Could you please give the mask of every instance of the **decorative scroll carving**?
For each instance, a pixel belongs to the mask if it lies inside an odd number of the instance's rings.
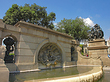
[[[38,59],[39,63],[43,63],[41,64],[48,66],[52,65],[56,65],[57,63],[61,63],[62,58],[61,60],[62,57],[60,56],[62,55],[60,50],[56,45],[51,43],[48,43],[44,45],[40,50],[38,55]]]
[[[103,38],[104,34],[102,30],[98,24],[97,24],[91,29],[91,33],[89,35],[89,39],[91,40],[95,39],[99,39]]]

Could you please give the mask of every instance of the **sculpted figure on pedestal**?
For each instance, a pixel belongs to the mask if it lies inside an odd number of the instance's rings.
[[[91,29],[91,33],[89,35],[89,40],[98,39],[102,39],[104,35],[103,31],[102,30],[98,24],[94,25],[95,26]]]

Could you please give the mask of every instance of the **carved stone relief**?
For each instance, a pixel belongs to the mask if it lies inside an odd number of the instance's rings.
[[[62,59],[62,56],[61,51],[58,46],[52,43],[48,43],[44,45],[40,50],[38,55],[38,59],[39,63],[43,63],[41,64],[48,66],[52,65],[56,65],[57,63],[61,63]]]

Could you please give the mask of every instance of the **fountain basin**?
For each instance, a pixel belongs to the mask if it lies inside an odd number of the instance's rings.
[[[71,82],[69,81],[78,82],[83,82],[81,81],[86,82],[91,82],[96,81],[100,79],[102,77],[103,73],[101,66],[76,66],[72,67],[58,68],[53,69],[43,70],[42,70],[39,72],[33,72],[23,73],[10,75],[10,81],[13,82],[15,81],[16,82],[22,82],[20,81],[25,82],[34,82],[32,81],[37,82],[69,82],[67,81]],[[12,80],[14,75],[14,80],[12,81],[11,78]]]

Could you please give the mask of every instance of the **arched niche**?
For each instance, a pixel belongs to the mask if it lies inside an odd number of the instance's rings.
[[[8,37],[13,39],[14,40],[14,44],[12,45],[13,47],[13,51],[9,53],[9,55],[13,55],[14,56],[13,60],[15,64],[16,60],[16,50],[17,42],[17,38],[15,36],[11,35],[7,35],[3,37],[2,42],[2,46],[6,46],[5,47],[7,46],[3,43],[6,38],[8,38]],[[12,48],[12,47],[11,46],[11,48]]]
[[[71,50],[71,61],[74,61],[74,51],[75,49],[72,45]]]
[[[38,63],[39,63],[46,66],[50,66],[54,65],[54,66],[58,64],[60,64],[61,66],[62,60],[62,53],[61,49],[56,45],[58,44],[52,43],[47,43],[43,45],[40,49],[38,55]]]

